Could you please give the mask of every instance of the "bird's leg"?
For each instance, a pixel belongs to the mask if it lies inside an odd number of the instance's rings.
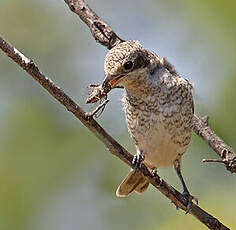
[[[191,195],[190,194],[184,181],[181,171],[180,164],[176,164],[178,165],[175,165],[175,169],[178,176],[180,180],[183,187],[183,193],[182,193],[188,200],[188,202],[186,210],[186,214],[188,213],[192,205],[192,201],[193,199],[196,203],[197,205],[198,203],[198,199],[194,197]]]
[[[142,163],[144,159],[144,157],[141,150],[137,149],[137,153],[135,154],[133,158],[132,163],[134,166],[134,174],[135,174],[137,169],[140,168]]]

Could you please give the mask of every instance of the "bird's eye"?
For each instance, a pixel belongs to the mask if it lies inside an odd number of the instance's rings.
[[[129,71],[127,70],[131,70],[133,66],[133,62],[131,61],[127,61],[124,65],[124,70]]]

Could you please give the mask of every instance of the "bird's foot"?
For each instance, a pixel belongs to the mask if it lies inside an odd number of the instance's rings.
[[[186,209],[186,213],[184,214],[188,214],[192,206],[194,200],[194,203],[198,205],[198,198],[195,197],[191,195],[188,191],[184,191],[182,194],[188,201],[188,203]]]
[[[151,172],[152,175],[154,176],[158,175],[158,173],[157,169],[152,169]]]
[[[179,211],[179,208],[172,200],[171,203],[173,203],[175,206],[177,211],[178,209]]]
[[[175,164],[175,169],[180,180],[182,184],[183,188],[183,192],[182,194],[188,201],[186,209],[186,215],[190,210],[191,208],[193,203],[191,202],[194,201],[197,205],[198,203],[198,199],[191,195],[188,190],[185,183],[181,172],[180,165],[181,164],[177,164],[176,166]]]
[[[142,163],[144,159],[144,157],[142,153],[143,152],[137,152],[134,156],[132,162],[132,163],[134,166],[134,174],[135,174],[137,169],[140,168]]]

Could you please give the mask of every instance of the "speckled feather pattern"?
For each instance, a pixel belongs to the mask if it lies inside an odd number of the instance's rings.
[[[125,113],[128,130],[136,145],[137,149],[141,150],[145,157],[144,163],[151,168],[171,166],[175,164],[180,164],[182,154],[185,152],[190,140],[192,130],[193,108],[193,99],[192,94],[193,86],[189,81],[179,76],[172,65],[164,58],[160,59],[157,55],[147,50],[137,41],[129,41],[120,44],[109,51],[106,57],[104,69],[106,75],[114,75],[127,74],[118,82],[118,86],[122,86],[126,89],[122,100]],[[131,60],[135,63],[132,71],[125,73],[123,65],[127,60]]]
[[[173,165],[177,161],[176,163],[180,163],[180,157],[185,152],[190,140],[192,127],[193,111],[192,86],[187,80],[170,74],[166,71],[157,84],[152,84],[145,81],[139,86],[150,90],[142,99],[142,97],[130,94],[129,91],[126,91],[123,100],[124,111],[125,111],[128,130],[135,142],[136,146],[144,152],[145,159],[151,167],[165,167]],[[160,145],[161,147],[163,141],[167,141],[166,146],[164,146],[164,152],[157,151]],[[159,157],[155,155],[159,153]]]
[[[124,69],[123,68],[123,64],[127,61],[134,61],[138,68],[140,64],[136,62],[137,58],[140,57],[147,56],[148,54],[147,50],[137,41],[129,41],[120,44],[115,47],[108,52],[105,59],[104,65],[104,69],[105,75],[117,75],[123,73]]]

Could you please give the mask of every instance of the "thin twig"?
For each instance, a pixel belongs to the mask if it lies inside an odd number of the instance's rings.
[[[208,117],[206,116],[202,118],[200,118],[195,115],[194,118],[194,126],[193,128],[196,134],[198,134],[221,158],[221,160],[217,161],[213,161],[216,162],[224,163],[227,169],[228,170],[233,173],[236,173],[236,154],[233,150],[232,148],[225,144],[225,142],[219,137],[218,137],[210,127],[208,123]],[[211,162],[209,161],[203,161],[206,162]]]
[[[97,15],[84,1],[66,0],[64,0],[68,5],[73,12],[80,16],[81,19],[87,24],[90,29],[92,34],[96,41],[110,49],[121,42],[125,41],[118,37],[111,27],[103,20],[99,17]]]
[[[56,99],[67,108],[67,110],[71,112],[91,131],[105,144],[112,154],[120,158],[120,159],[131,167],[133,167],[132,160],[133,156],[109,135],[92,117],[88,118],[87,113],[83,111],[81,107],[74,102],[65,92],[55,85],[51,79],[42,73],[32,60],[26,57],[7,42],[0,36],[0,48],[12,59],[21,67],[27,72],[37,81]],[[140,170],[143,174],[150,182],[150,183],[169,199],[174,203],[177,207],[186,211],[186,209],[188,202],[184,196],[175,189],[165,182],[158,174],[154,174],[148,170],[149,169],[142,164]],[[217,219],[205,211],[195,204],[193,204],[189,212],[204,224],[210,229],[219,230],[229,230],[229,228],[224,225]]]
[[[205,163],[210,163],[208,162],[213,163],[211,162],[216,163],[225,163],[225,160],[217,159],[203,159],[202,162]]]
[[[78,15],[88,26],[90,29],[92,34],[96,41],[105,46],[109,49],[122,42],[124,42],[124,40],[118,37],[112,28],[105,22],[96,14],[92,10],[84,1],[80,0],[64,0],[68,5],[72,11]],[[203,138],[203,139],[222,159],[226,159],[225,163],[226,169],[233,173],[236,173],[236,153],[227,145],[213,132],[208,124],[208,117],[206,116],[200,118],[195,114],[194,121],[194,125],[193,129],[197,135]],[[225,152],[227,154],[221,154]]]

